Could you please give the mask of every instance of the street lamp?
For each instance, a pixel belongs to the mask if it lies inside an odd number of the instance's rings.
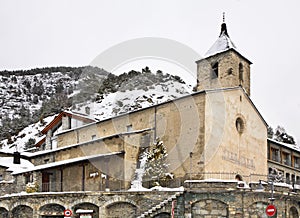
[[[262,186],[262,182],[264,182],[270,185],[271,187],[271,197],[269,199],[273,205],[274,199],[275,201],[274,194],[274,183],[271,179],[271,181],[267,181],[259,180],[259,183],[257,188],[255,189],[258,191],[263,191],[264,189],[263,184]]]

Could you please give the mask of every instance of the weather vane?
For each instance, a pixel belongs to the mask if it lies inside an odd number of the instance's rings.
[[[225,23],[225,12],[223,12],[223,23]]]

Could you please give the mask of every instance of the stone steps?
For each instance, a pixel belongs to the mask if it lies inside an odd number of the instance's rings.
[[[152,214],[163,208],[168,204],[170,203],[178,197],[184,193],[182,192],[176,192],[176,193],[163,201],[156,205],[151,208],[143,213],[139,216],[136,218],[140,218],[151,217]]]

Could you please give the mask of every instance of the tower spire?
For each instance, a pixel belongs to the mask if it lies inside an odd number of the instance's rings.
[[[223,12],[223,22],[221,26],[221,31],[220,36],[225,35],[229,37],[227,30],[227,27],[225,21],[225,12]]]

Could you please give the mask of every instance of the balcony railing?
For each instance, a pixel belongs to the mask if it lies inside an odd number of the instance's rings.
[[[49,183],[42,183],[41,188],[40,186],[40,191],[43,192],[58,192],[62,191],[62,186],[63,184],[61,183],[51,182]]]
[[[207,180],[211,179],[224,180],[236,180],[241,179],[246,182],[252,182],[262,180],[266,180],[268,177],[268,175],[257,174],[243,175],[239,175],[238,173],[230,172],[207,172],[205,173],[197,173],[188,174],[186,179],[189,180]]]

